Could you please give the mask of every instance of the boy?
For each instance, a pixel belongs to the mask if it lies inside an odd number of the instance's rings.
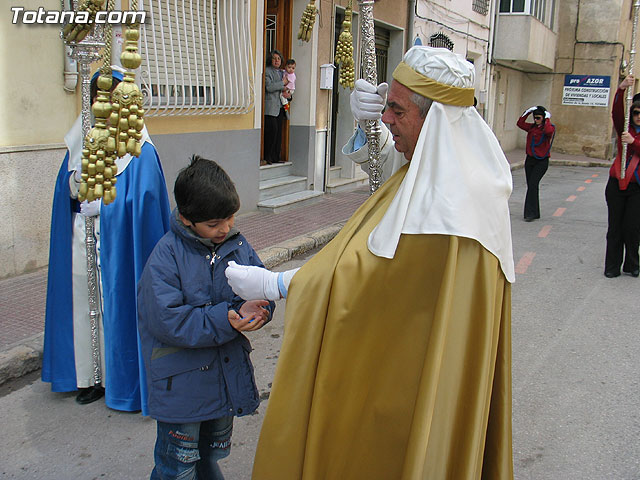
[[[265,300],[245,302],[233,293],[225,278],[224,271],[230,260],[249,265],[262,265],[255,251],[233,226],[240,199],[229,176],[214,162],[193,155],[190,165],[180,172],[175,183],[174,192],[177,208],[172,212],[170,230],[156,245],[144,269],[138,288],[139,327],[142,352],[147,375],[149,415],[157,420],[157,438],[154,452],[155,466],[150,479],[189,478],[223,479],[217,461],[229,455],[233,417],[250,414],[258,407],[259,399],[249,355],[252,346],[242,332],[258,330],[269,320],[275,306]]]

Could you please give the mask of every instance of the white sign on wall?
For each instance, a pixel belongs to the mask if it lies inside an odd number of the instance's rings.
[[[565,80],[563,90],[562,105],[597,106],[608,107],[610,90],[610,76],[582,75],[565,75]]]

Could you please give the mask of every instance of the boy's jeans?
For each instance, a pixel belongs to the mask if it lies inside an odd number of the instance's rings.
[[[171,479],[190,480],[224,480],[223,476],[217,462],[228,456],[230,452],[233,417],[229,416],[202,422],[178,424],[157,421],[157,438],[154,451],[155,467],[151,474],[151,480],[167,480]]]

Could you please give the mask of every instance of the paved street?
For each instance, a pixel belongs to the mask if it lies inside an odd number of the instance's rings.
[[[524,170],[514,170],[514,191],[511,201],[513,238],[517,277],[512,291],[514,465],[517,479],[640,479],[640,458],[638,365],[640,361],[639,315],[635,312],[640,281],[627,275],[609,280],[602,275],[607,217],[603,191],[608,175],[606,168],[551,166],[541,185],[542,219],[527,224],[521,219],[525,191]],[[151,469],[155,422],[138,414],[124,414],[106,409],[102,401],[86,406],[76,405],[73,394],[54,394],[32,374],[23,384],[15,383],[0,388],[0,410],[3,420],[3,434],[0,438],[0,479],[146,479]],[[261,395],[267,399],[279,350],[283,324],[284,301],[279,302],[276,318],[266,327],[250,336],[255,349],[252,356]],[[257,414],[236,420],[231,457],[223,462],[223,469],[229,480],[249,479],[256,440],[267,401],[262,403]],[[278,271],[301,265],[309,255],[281,265]]]

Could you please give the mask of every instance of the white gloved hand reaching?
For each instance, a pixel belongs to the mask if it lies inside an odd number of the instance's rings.
[[[545,112],[545,119],[547,119],[551,118],[551,114],[547,109]]]
[[[225,270],[225,274],[232,289],[237,295],[246,300],[257,300],[262,299],[273,300],[277,300],[281,298],[280,292],[278,286],[278,273],[270,271],[264,268],[255,266],[239,265],[234,261],[230,261],[227,268]]]
[[[537,109],[537,106],[533,106],[523,112],[523,116],[526,115],[530,114],[532,112]]]
[[[90,202],[86,201],[81,202],[80,207],[80,213],[84,216],[88,217],[92,216],[96,216],[100,214],[101,204],[101,200],[95,200]]]
[[[386,100],[388,88],[388,83],[381,83],[376,87],[363,79],[358,79],[355,83],[355,87],[350,97],[351,112],[358,123],[363,129],[365,120],[380,120],[384,108],[386,104]]]
[[[256,300],[263,299],[276,301],[281,298],[286,298],[289,285],[293,277],[299,268],[294,269],[283,272],[272,272],[264,268],[255,266],[238,265],[235,261],[230,261],[225,271],[225,275],[231,288],[237,295],[246,300]]]

